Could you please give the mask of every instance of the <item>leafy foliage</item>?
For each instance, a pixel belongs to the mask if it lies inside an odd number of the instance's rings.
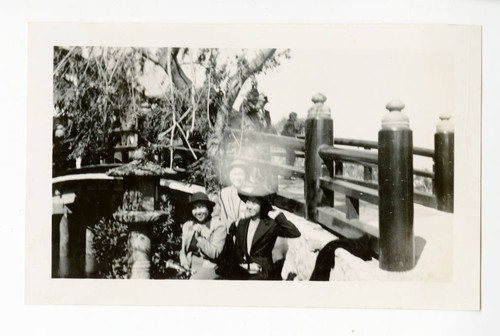
[[[99,276],[105,278],[127,278],[130,266],[129,263],[130,256],[128,254],[128,225],[109,219],[103,218],[95,225],[92,228],[94,236],[93,247],[96,260],[100,266],[99,272]]]
[[[142,59],[137,57],[126,48],[86,48],[74,47],[69,49],[54,47],[54,106],[60,120],[65,124],[66,130],[65,139],[70,142],[69,155],[73,159],[82,156],[86,162],[95,162],[101,157],[108,156],[117,139],[113,137],[113,128],[133,126],[133,117],[139,110],[140,94],[137,76],[140,72]]]
[[[153,226],[152,239],[152,259],[151,272],[152,278],[158,279],[173,278],[178,278],[177,271],[166,267],[166,261],[171,260],[178,263],[179,261],[179,253],[181,246],[181,240],[182,230],[179,224],[174,222],[173,218],[171,215],[168,219]],[[167,196],[165,194],[162,198],[161,209],[167,213],[172,214],[174,210],[172,205]]]

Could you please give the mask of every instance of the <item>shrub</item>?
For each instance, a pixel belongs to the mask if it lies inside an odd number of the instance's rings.
[[[151,238],[152,242],[152,249],[151,253],[152,257],[151,264],[151,278],[158,279],[179,278],[177,271],[166,267],[166,260],[172,260],[177,263],[179,262],[179,253],[181,246],[181,239],[182,231],[180,226],[178,223],[174,223],[173,216],[174,208],[166,195],[162,195],[161,200],[161,209],[169,214],[169,215],[166,221],[156,223],[153,227]]]
[[[92,229],[94,235],[93,246],[95,258],[100,267],[99,268],[98,275],[103,278],[127,278],[129,269],[128,240],[128,226],[112,219],[106,218],[102,218]]]

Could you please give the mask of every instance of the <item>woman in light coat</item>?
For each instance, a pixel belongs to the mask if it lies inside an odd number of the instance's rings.
[[[246,205],[240,198],[238,194],[238,190],[242,185],[246,178],[247,168],[248,164],[240,160],[234,160],[229,167],[229,177],[230,185],[222,189],[219,195],[220,217],[221,221],[225,224],[227,228],[233,223],[238,221],[246,217]]]
[[[180,262],[182,266],[192,271],[191,279],[215,279],[218,277],[215,272],[216,262],[224,246],[226,235],[226,226],[217,218],[212,218],[211,213],[215,204],[203,193],[195,193],[190,197],[188,205],[190,212],[192,218],[185,223],[182,228],[182,242],[180,254]]]

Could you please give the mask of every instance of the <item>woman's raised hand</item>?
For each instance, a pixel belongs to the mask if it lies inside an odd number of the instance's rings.
[[[274,219],[278,216],[281,211],[278,209],[274,207],[273,207],[271,211],[268,212],[268,216],[272,219]]]

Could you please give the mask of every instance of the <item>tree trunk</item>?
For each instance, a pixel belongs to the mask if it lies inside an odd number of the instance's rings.
[[[140,49],[143,56],[164,69],[168,76],[170,76],[174,85],[178,90],[183,91],[190,88],[191,84],[191,81],[184,72],[178,62],[177,58],[180,48],[161,48],[160,51],[160,56],[158,57],[148,52],[147,49]],[[169,59],[168,54],[170,50],[170,64],[171,72],[170,74],[168,63],[167,65]]]
[[[192,84],[190,79],[186,75],[179,64],[177,58],[180,48],[173,48],[172,50],[171,63],[172,79],[176,88],[184,92],[186,89],[190,89]]]

